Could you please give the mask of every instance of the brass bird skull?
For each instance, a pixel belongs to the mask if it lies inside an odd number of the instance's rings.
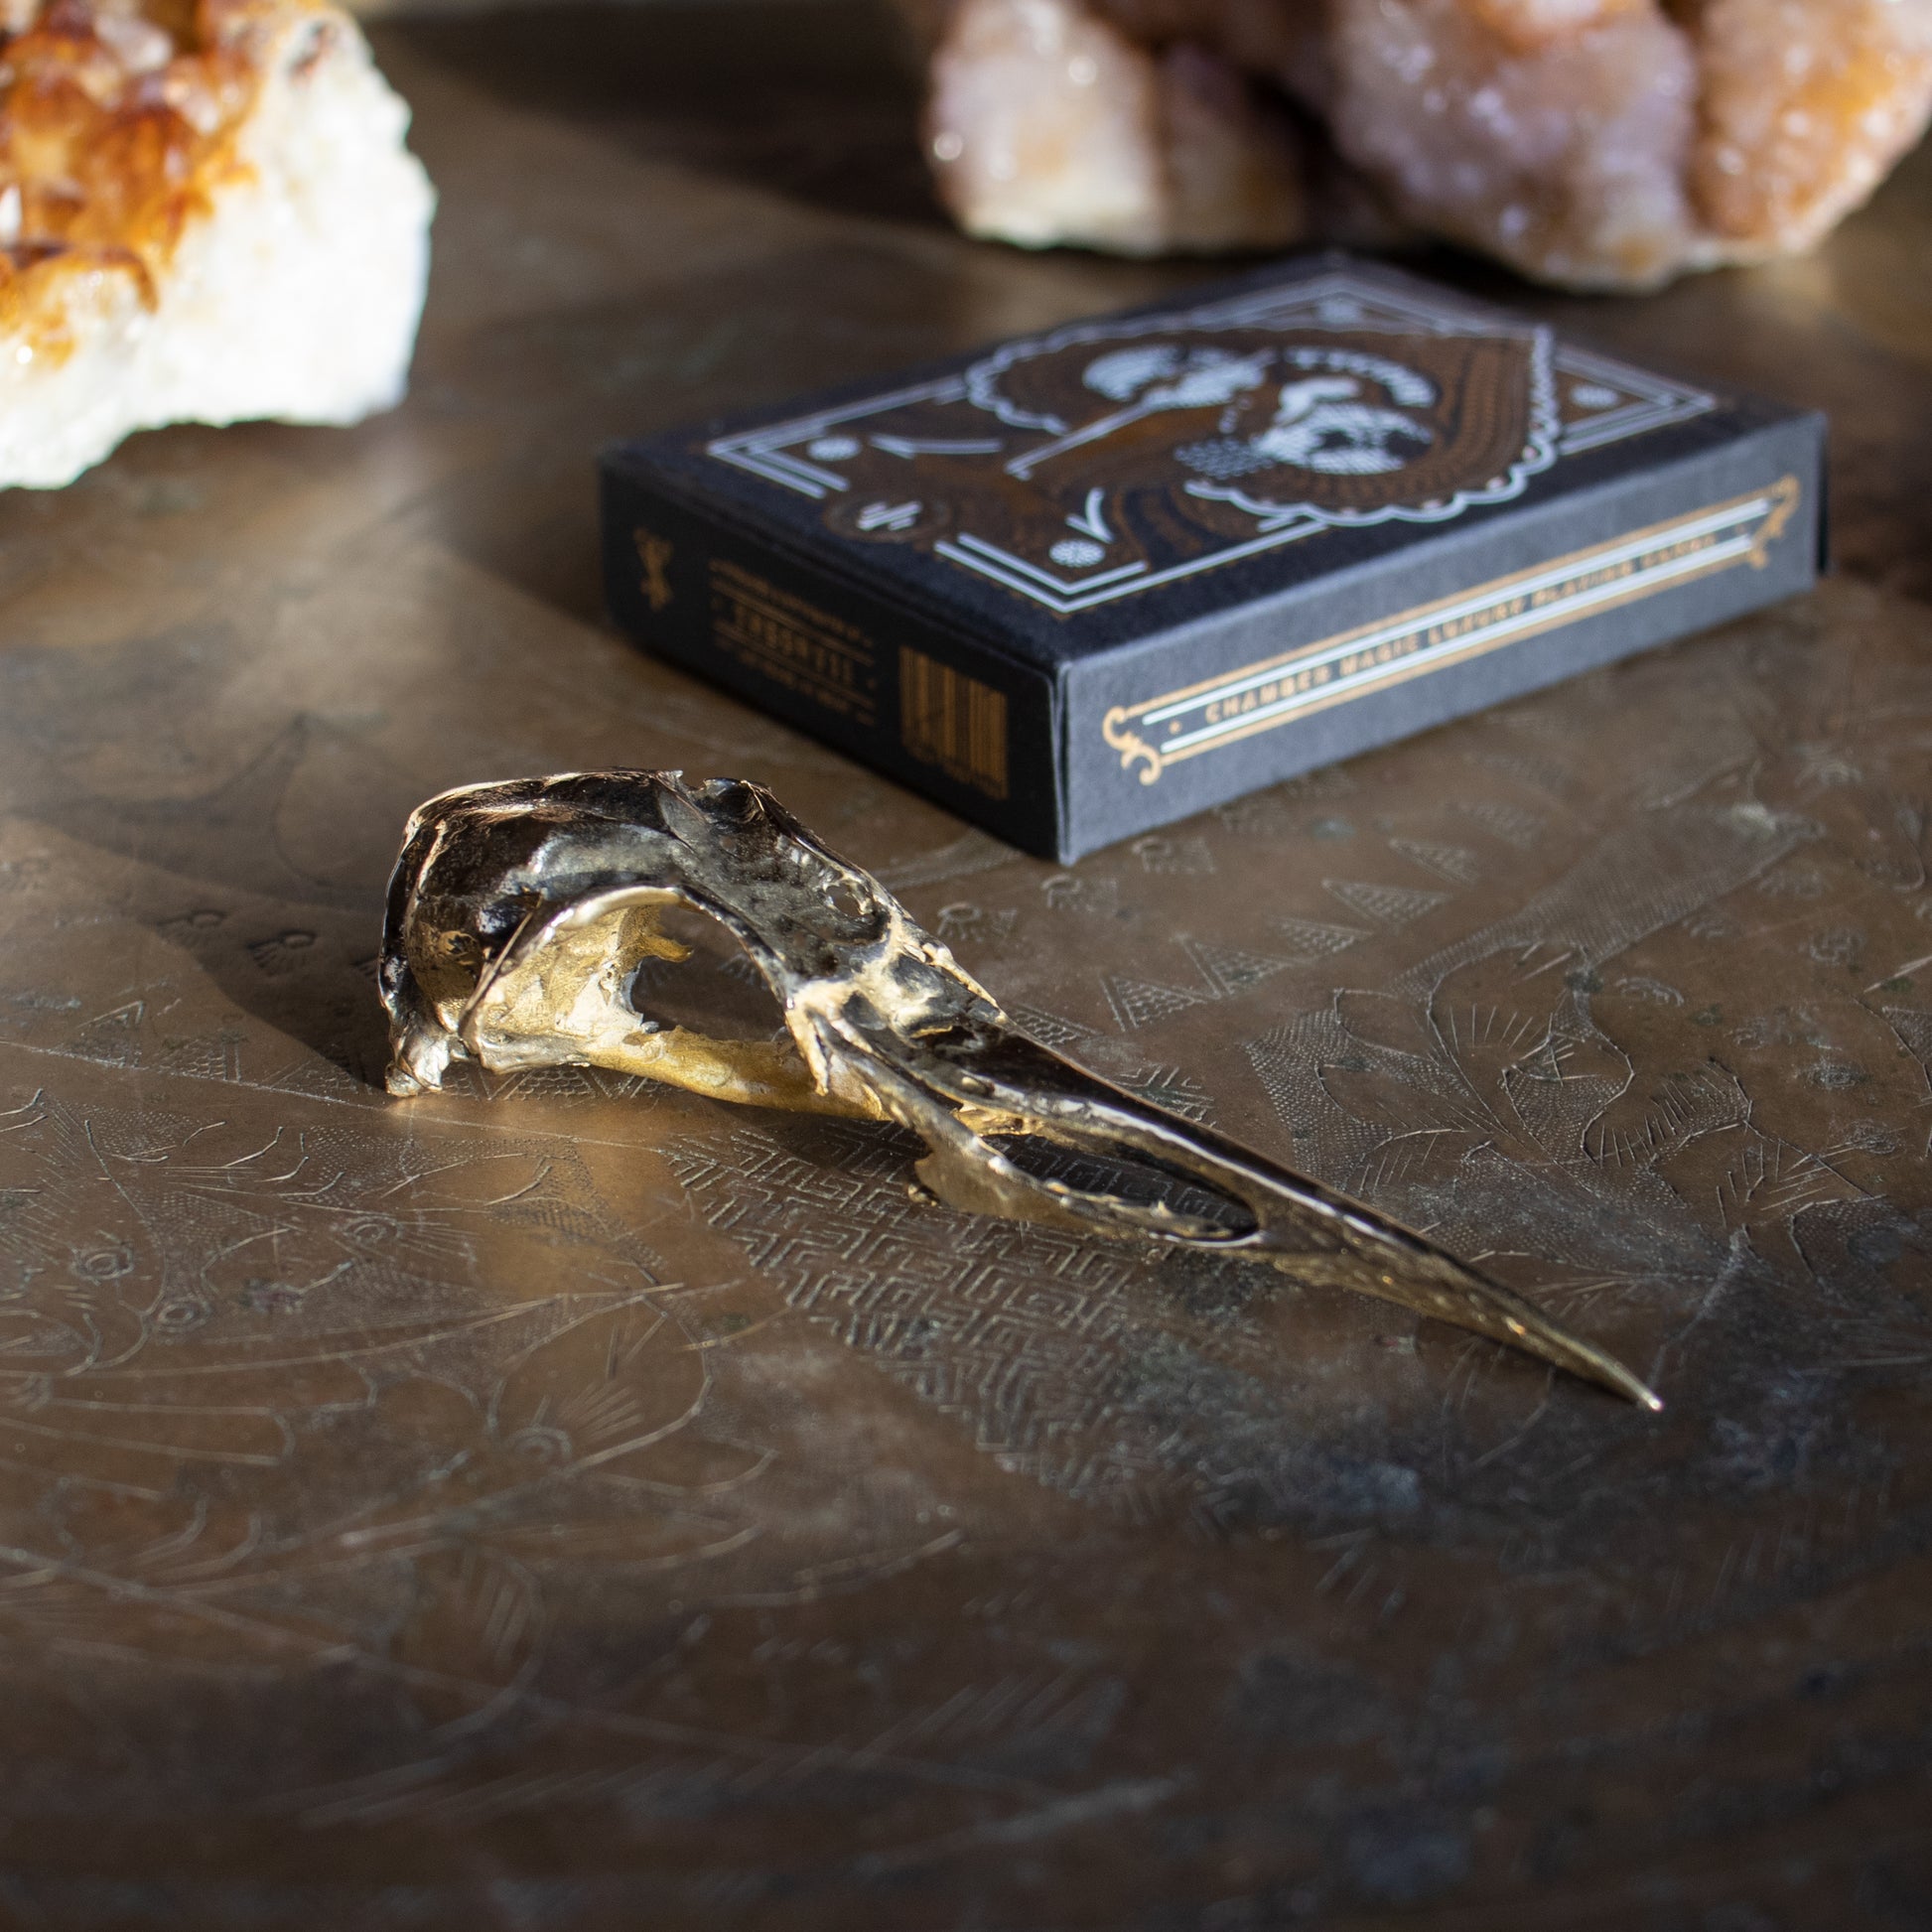
[[[379,979],[392,1038],[391,1092],[438,1088],[452,1059],[471,1058],[495,1071],[586,1064],[643,1076],[728,1101],[897,1123],[927,1147],[915,1170],[930,1194],[962,1210],[1267,1261],[1302,1282],[1355,1289],[1523,1349],[1653,1409],[1659,1400],[1623,1366],[1504,1288],[1377,1212],[1093,1076],[1028,1036],[873,878],[830,853],[764,789],[751,782],[618,769],[467,787],[434,798],[413,814],[390,888]],[[645,961],[686,956],[660,922],[671,905],[709,915],[739,943],[783,1012],[785,1038],[721,1041],[643,1017],[629,1002],[631,980]],[[1192,1185],[1229,1210],[1218,1216],[1032,1173],[1005,1149],[1032,1141]]]

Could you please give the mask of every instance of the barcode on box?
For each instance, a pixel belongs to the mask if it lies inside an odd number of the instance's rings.
[[[949,776],[999,800],[1008,796],[1007,702],[1005,694],[903,645],[899,651],[901,741],[906,751],[921,762],[936,765]]]

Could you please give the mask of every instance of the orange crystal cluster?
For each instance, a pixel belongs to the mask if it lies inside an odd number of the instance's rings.
[[[78,276],[130,277],[152,305],[157,282],[190,220],[207,211],[210,196],[237,168],[232,138],[256,99],[272,28],[287,18],[287,7],[256,0],[54,0],[44,7],[16,6],[10,18],[0,0],[0,327],[65,326],[56,290]]]

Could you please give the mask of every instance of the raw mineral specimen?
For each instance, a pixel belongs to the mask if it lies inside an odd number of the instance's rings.
[[[928,141],[943,195],[968,230],[1035,245],[1066,240],[1130,252],[1271,246],[1307,231],[1311,194],[1285,102],[1321,123],[1339,154],[1379,189],[1400,216],[1491,253],[1539,279],[1577,288],[1652,288],[1682,271],[1807,248],[1863,200],[1923,130],[1932,107],[1932,0],[952,0],[926,14],[935,35]]]
[[[130,430],[183,420],[222,423],[263,416],[310,423],[349,424],[401,397],[423,298],[433,190],[403,143],[408,111],[375,70],[359,29],[324,0],[0,0],[0,483],[61,486],[106,455]]]
[[[934,62],[931,147],[962,224],[973,233],[1037,245],[1069,241],[1135,254],[1285,244],[1303,232],[1306,219],[1300,168],[1287,123],[1254,98],[1247,82],[1227,61],[1187,41],[1152,51],[1071,0],[965,0]]]

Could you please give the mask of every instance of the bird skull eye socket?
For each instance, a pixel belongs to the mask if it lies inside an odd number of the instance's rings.
[[[658,1027],[673,1027],[717,1040],[771,1040],[785,1035],[784,1012],[748,954],[720,920],[682,904],[653,908],[654,933],[663,944],[629,964],[622,998],[640,1020]]]

